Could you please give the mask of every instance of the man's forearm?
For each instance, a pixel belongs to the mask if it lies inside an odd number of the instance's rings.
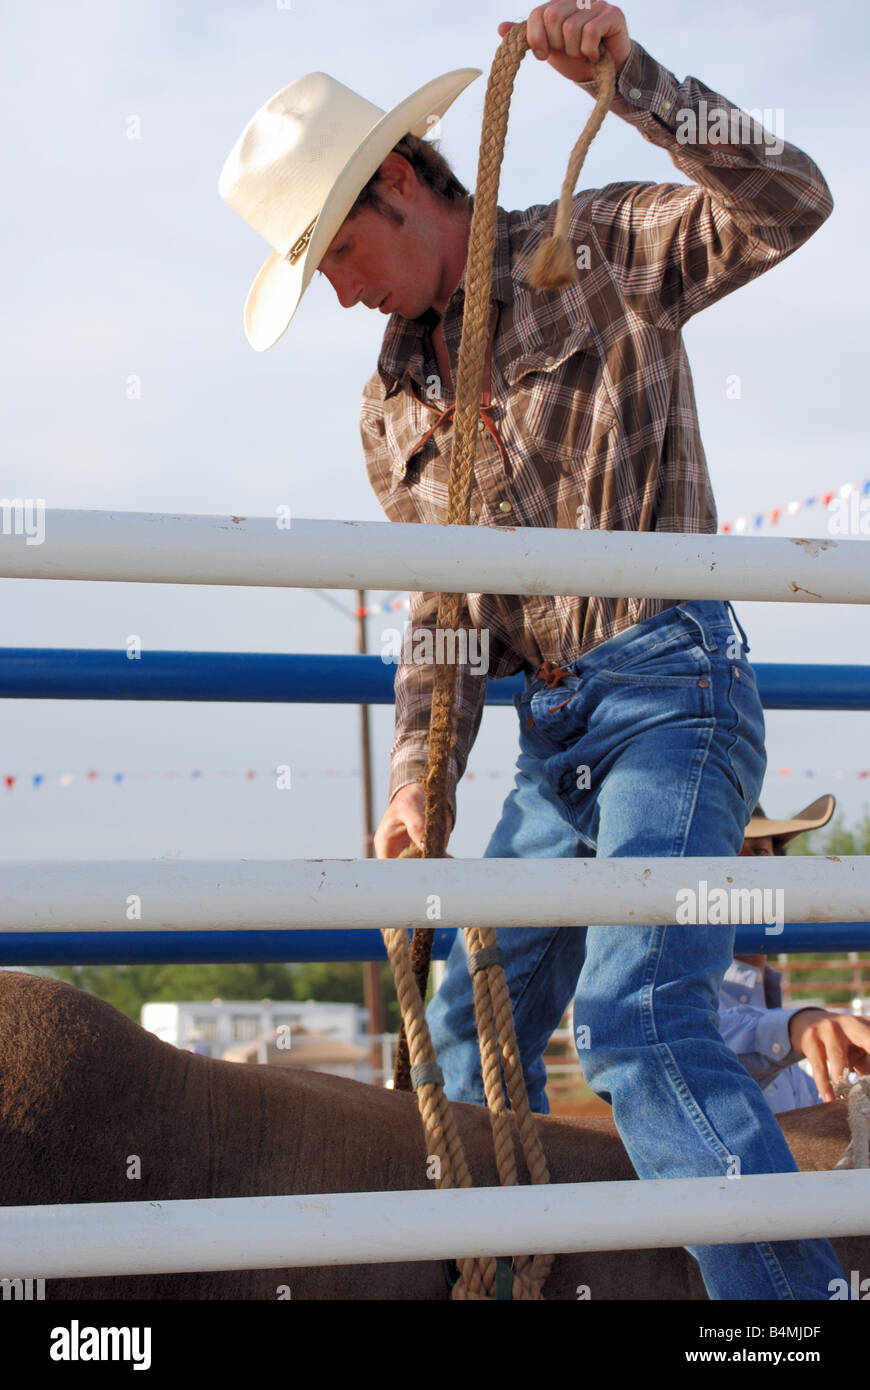
[[[784,140],[781,131],[773,132],[726,98],[690,75],[682,83],[633,39],[630,54],[618,77],[611,111],[639,129],[644,138],[666,150],[676,165],[694,182],[704,186],[757,236],[780,243],[783,237],[791,238],[791,250],[802,242],[828,217],[834,205],[830,190],[817,165],[802,151]],[[758,112],[781,127],[781,113]],[[596,83],[576,83],[594,97]],[[759,180],[757,171],[763,171],[768,177]]]

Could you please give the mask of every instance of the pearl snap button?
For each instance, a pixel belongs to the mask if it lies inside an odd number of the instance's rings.
[[[547,356],[545,359],[545,366],[549,367],[553,365],[556,360],[554,356]]]
[[[749,996],[743,993],[740,997],[740,1002],[748,1002]]]
[[[485,428],[485,424],[484,424],[483,420],[478,420],[477,428],[479,432],[483,432]]]
[[[512,503],[508,500],[504,500],[499,503],[499,510],[502,512],[510,512],[512,509]]]
[[[641,90],[635,87],[629,90],[629,97],[633,100],[637,100],[641,95]]]
[[[775,1054],[779,1054],[782,1050],[782,1046],[777,1042],[773,1044],[772,1050]]]

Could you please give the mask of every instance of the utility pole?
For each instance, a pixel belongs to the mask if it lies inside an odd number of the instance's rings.
[[[369,714],[368,705],[360,704],[360,725],[363,784],[363,819],[364,837],[363,858],[373,857],[373,839],[374,831]],[[385,1031],[385,1017],[380,975],[380,966],[378,962],[367,962],[363,964],[364,980],[364,1001],[368,1014],[368,1031],[373,1037]],[[364,590],[357,590],[357,652],[362,655],[367,654],[365,618],[366,595]],[[381,1045],[373,1041],[370,1056],[373,1070],[381,1067]]]

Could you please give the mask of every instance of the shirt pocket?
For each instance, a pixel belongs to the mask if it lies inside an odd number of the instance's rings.
[[[589,324],[580,324],[568,332],[514,358],[506,373],[510,393],[508,409],[515,428],[546,459],[563,467],[582,462],[588,455],[610,447],[612,440],[604,439],[618,429],[618,415],[606,383],[603,358],[595,335]]]
[[[390,460],[389,498],[398,505],[403,497],[413,497],[413,505],[420,521],[438,523],[445,519],[448,497],[447,485],[453,428],[451,419],[443,420],[430,435],[439,413],[426,409],[411,391],[399,391],[384,402],[384,437]]]

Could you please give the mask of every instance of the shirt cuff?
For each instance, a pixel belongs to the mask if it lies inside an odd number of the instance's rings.
[[[802,1010],[796,1009],[767,1009],[760,1017],[757,1028],[755,1050],[779,1068],[784,1068],[792,1065],[801,1060],[802,1055],[792,1047],[788,1025],[792,1016]]]
[[[393,754],[387,800],[391,801],[395,794],[404,786],[416,783],[424,784],[427,771],[427,749],[425,745],[418,747],[404,745]],[[455,829],[457,816],[456,803],[456,786],[458,782],[458,770],[452,752],[448,764],[448,780],[447,797],[448,805],[453,817],[453,828]]]
[[[649,112],[675,135],[679,105],[679,96],[673,75],[651,56],[636,40],[632,40],[630,52],[618,76],[611,111],[627,119],[642,117]],[[594,98],[597,94],[598,84],[594,81],[575,83]]]

